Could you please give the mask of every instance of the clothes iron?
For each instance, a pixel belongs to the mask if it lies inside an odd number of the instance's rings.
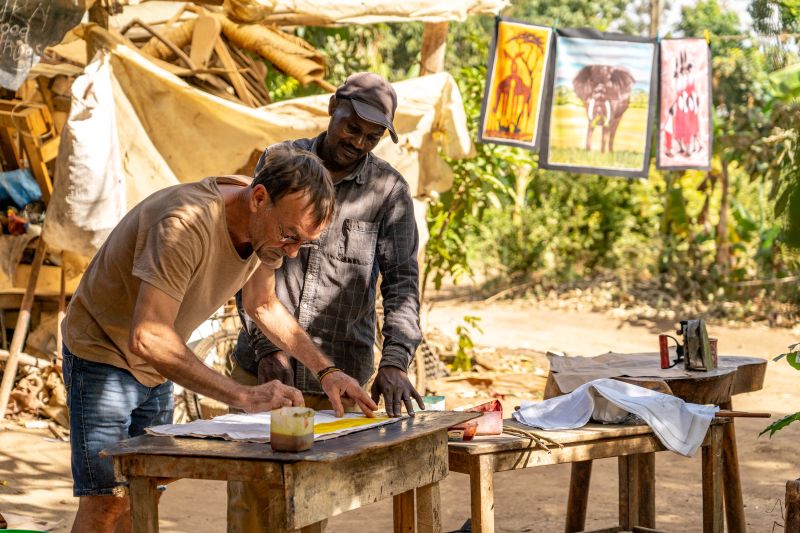
[[[717,367],[716,339],[709,339],[704,320],[681,320],[677,334],[683,338],[683,344],[671,335],[659,334],[659,341],[661,368],[670,368],[683,361],[686,370],[707,371]],[[672,339],[676,344],[676,357],[670,365],[668,339]]]

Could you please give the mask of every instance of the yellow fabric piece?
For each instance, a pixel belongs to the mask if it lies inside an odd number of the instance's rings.
[[[314,425],[314,435],[320,435],[340,431],[346,429],[350,429],[370,425],[379,422],[390,420],[390,417],[383,417],[365,418],[343,418],[333,422],[322,423]]]

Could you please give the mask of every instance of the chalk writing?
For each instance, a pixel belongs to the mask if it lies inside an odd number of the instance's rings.
[[[84,0],[0,0],[0,86],[15,90],[21,85],[31,68],[38,62],[46,47],[59,42],[70,29],[79,23],[85,10]]]

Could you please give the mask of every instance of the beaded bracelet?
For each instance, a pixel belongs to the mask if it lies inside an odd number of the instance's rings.
[[[317,373],[317,377],[319,382],[321,382],[324,377],[332,373],[337,372],[341,372],[342,370],[336,367],[332,366],[331,366],[324,369]]]

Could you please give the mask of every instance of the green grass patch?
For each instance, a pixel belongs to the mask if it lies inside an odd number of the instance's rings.
[[[592,151],[588,152],[580,148],[567,148],[551,147],[549,154],[549,162],[553,164],[617,169],[626,170],[638,170],[642,168],[643,164],[643,158],[642,153],[630,151],[616,151],[611,153],[607,152]]]

